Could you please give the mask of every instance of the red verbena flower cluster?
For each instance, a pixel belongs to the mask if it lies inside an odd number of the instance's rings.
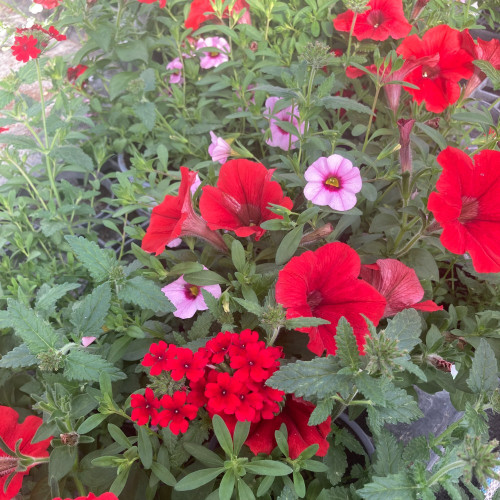
[[[44,9],[52,9],[58,7],[60,4],[60,0],[34,0],[34,3],[42,5]]]
[[[16,28],[17,35],[14,39],[14,43],[11,47],[12,53],[17,61],[27,62],[31,59],[36,59],[47,46],[49,41],[52,39],[58,41],[66,40],[66,36],[60,33],[56,28],[52,26],[47,30],[39,25],[35,24],[30,28]]]

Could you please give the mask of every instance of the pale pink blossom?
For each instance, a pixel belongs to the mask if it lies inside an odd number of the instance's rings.
[[[95,341],[97,337],[91,336],[85,336],[81,338],[81,343],[83,347],[87,347]]]
[[[169,84],[183,84],[183,79],[182,74],[183,64],[180,58],[176,58],[167,64],[166,69],[174,72],[170,75]]]
[[[395,259],[378,259],[375,264],[361,266],[360,277],[369,283],[381,294],[386,298],[386,307],[384,313],[384,317],[393,316],[404,309],[411,308],[424,311],[434,311],[444,309],[430,300],[421,302],[424,295],[424,290],[414,270]]]
[[[182,239],[180,238],[176,238],[166,245],[169,248],[175,248],[179,246],[182,242]]]
[[[196,49],[199,50],[203,48],[214,48],[220,50],[208,51],[203,51],[203,54],[200,58],[200,67],[204,69],[215,68],[229,60],[230,47],[228,42],[223,37],[209,37],[205,39],[199,39],[196,43]]]
[[[190,284],[184,280],[184,276],[178,277],[178,279],[161,289],[164,294],[172,303],[177,308],[172,314],[179,318],[184,319],[191,318],[198,311],[208,310],[208,308],[203,297],[202,290],[205,290],[216,298],[220,297],[222,292],[219,284],[213,285],[199,286]]]
[[[304,189],[304,197],[317,205],[324,206],[328,205],[331,208],[338,211],[345,211],[354,207],[357,201],[356,194],[362,189],[362,182],[359,169],[353,166],[349,160],[337,154],[326,157],[321,157],[310,165],[306,171],[304,177],[307,183]]]
[[[226,163],[226,162],[231,154],[231,146],[222,138],[217,136],[210,130],[210,134],[212,142],[209,147],[208,151],[211,157],[214,162],[218,162],[222,164]]]
[[[281,98],[275,97],[269,97],[265,103],[266,110],[270,122],[271,138],[265,141],[267,144],[274,147],[278,147],[286,151],[290,149],[294,149],[299,138],[295,135],[291,134],[280,127],[277,121],[289,122],[293,124],[302,135],[304,131],[304,122],[299,126],[300,117],[299,116],[298,108],[290,106],[275,113],[274,110],[276,103],[281,100]]]

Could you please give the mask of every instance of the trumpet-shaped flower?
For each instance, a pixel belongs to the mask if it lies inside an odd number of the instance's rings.
[[[335,154],[328,157],[321,157],[310,165],[303,176],[307,182],[304,192],[304,196],[315,204],[323,206],[327,205],[334,210],[345,211],[354,207],[356,203],[356,193],[360,191],[362,186],[362,182],[359,169],[353,166],[349,160],[339,155]]]
[[[172,72],[169,79],[169,84],[182,84],[183,80],[182,74],[183,64],[178,56],[166,65],[166,69]]]
[[[271,97],[266,100],[265,105],[270,124],[271,138],[266,140],[267,144],[274,147],[278,147],[286,151],[290,149],[294,149],[299,138],[295,135],[288,132],[279,126],[278,120],[284,122],[288,122],[293,124],[302,135],[304,131],[304,122],[299,127],[299,121],[300,119],[297,107],[294,108],[290,106],[275,113],[274,108],[277,102],[281,100],[281,98],[275,97]]]
[[[199,39],[196,43],[196,49],[198,50],[204,48],[214,48],[219,50],[208,51],[204,51],[202,56],[200,58],[200,67],[204,69],[208,69],[217,67],[225,62],[229,60],[230,47],[228,42],[223,37],[209,37],[205,39]]]
[[[212,142],[209,147],[208,151],[211,157],[214,162],[218,162],[222,164],[226,163],[228,159],[232,152],[231,147],[222,137],[218,137],[210,130],[210,135]]]

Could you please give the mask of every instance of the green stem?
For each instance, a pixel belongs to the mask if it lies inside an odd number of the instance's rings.
[[[127,222],[128,214],[125,214],[124,222],[123,224],[122,239],[121,243],[119,256],[118,261],[121,261],[123,255],[125,242],[126,233],[125,231],[127,224]]]
[[[348,43],[346,54],[346,59],[348,65],[350,61],[350,56],[352,41],[353,33],[356,21],[358,14],[359,13],[355,12],[353,18],[350,29]]]
[[[418,233],[411,239],[403,249],[395,254],[395,258],[398,259],[407,253],[415,244],[421,237],[424,232],[426,226],[422,224],[422,227]]]
[[[349,395],[349,396],[346,400],[342,400],[342,401],[337,400],[337,404],[335,410],[332,414],[332,422],[336,420],[350,404],[358,392],[356,388],[353,393]]]
[[[372,114],[370,116],[365,136],[362,152],[365,152],[368,142],[370,132],[373,121],[374,114],[375,110],[381,87],[381,86],[377,81],[375,94],[372,107],[371,110]]]
[[[49,210],[45,202],[41,196],[39,192],[25,171],[15,162],[9,158],[8,160],[19,172],[25,179],[29,185],[44,208],[45,210]]]
[[[394,250],[396,250],[399,244],[406,233],[412,227],[420,220],[422,220],[418,217],[416,217],[408,224],[402,224],[402,226],[394,242],[393,246]]]
[[[466,464],[466,462],[462,460],[458,460],[447,465],[442,468],[429,478],[427,485],[429,488],[438,482],[443,476],[447,474],[451,471],[458,468],[463,468]]]

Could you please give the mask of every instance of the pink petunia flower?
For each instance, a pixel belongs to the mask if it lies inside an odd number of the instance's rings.
[[[209,147],[208,151],[211,157],[214,162],[218,162],[222,164],[226,163],[228,159],[232,152],[231,147],[225,140],[220,137],[218,137],[210,130],[210,134],[212,142]]]
[[[430,300],[422,301],[424,294],[424,290],[414,270],[395,259],[378,259],[375,264],[361,266],[360,277],[369,283],[381,294],[386,298],[386,305],[383,317],[390,317],[405,309],[410,308],[429,312],[433,311],[442,310],[444,306],[439,306]]]
[[[177,57],[167,64],[166,69],[174,72],[170,75],[169,84],[183,84],[183,79],[182,74],[183,64],[180,59]]]
[[[327,157],[321,157],[310,165],[304,175],[307,183],[304,189],[304,196],[315,204],[323,206],[327,205],[334,210],[345,211],[354,207],[357,201],[355,193],[357,193],[361,190],[362,182],[358,167],[353,167],[351,161],[337,154]]]
[[[209,37],[205,39],[199,39],[196,43],[196,49],[199,50],[206,47],[212,47],[220,50],[217,51],[204,51],[202,56],[200,58],[200,67],[204,69],[208,69],[217,67],[225,62],[229,60],[230,47],[228,42],[223,37]]]
[[[183,319],[191,318],[198,310],[202,311],[208,309],[202,294],[200,290],[205,290],[216,298],[220,297],[222,292],[219,284],[202,286],[192,285],[185,281],[183,275],[178,279],[162,288],[161,290],[172,303],[176,307],[176,311],[173,312],[174,316]]]
[[[274,147],[278,147],[286,151],[290,149],[294,149],[299,138],[281,128],[277,122],[277,120],[292,123],[299,131],[302,135],[304,131],[304,122],[299,126],[300,117],[299,116],[298,108],[290,106],[274,114],[274,109],[277,102],[281,100],[281,98],[275,97],[269,97],[265,103],[266,110],[270,122],[271,138],[265,141],[267,144]]]

